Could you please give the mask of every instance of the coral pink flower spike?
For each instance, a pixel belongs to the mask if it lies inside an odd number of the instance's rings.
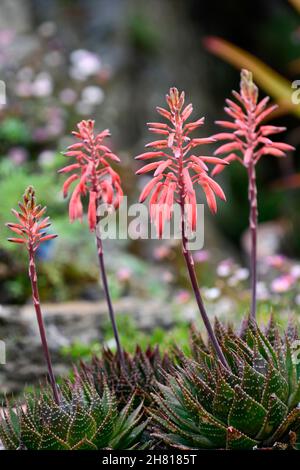
[[[94,135],[94,120],[83,120],[77,126],[79,130],[72,133],[80,142],[70,145],[64,155],[75,158],[76,162],[61,169],[58,173],[66,173],[75,172],[68,177],[63,186],[63,191],[64,197],[66,197],[71,184],[75,181],[79,180],[73,191],[70,201],[69,208],[69,215],[71,223],[76,219],[82,220],[83,210],[81,199],[82,196],[89,195],[88,218],[90,230],[94,231],[96,227],[96,220],[97,204],[101,202],[111,205],[116,209],[119,207],[123,197],[120,178],[110,165],[109,160],[119,162],[120,160],[103,142],[106,137],[111,136],[108,129]]]
[[[210,209],[214,214],[217,210],[216,197],[226,200],[222,188],[208,175],[207,163],[215,164],[228,164],[218,157],[205,156],[193,153],[193,149],[201,145],[213,142],[214,138],[191,138],[190,134],[204,123],[204,117],[188,124],[187,121],[193,110],[192,104],[184,105],[184,91],[180,95],[176,88],[171,88],[165,99],[170,110],[158,107],[157,112],[167,119],[168,123],[148,123],[149,130],[153,133],[163,135],[162,139],[150,143],[145,146],[155,149],[135,157],[139,160],[146,161],[153,158],[160,159],[155,162],[147,164],[136,172],[142,174],[154,170],[154,177],[145,187],[140,196],[140,202],[144,202],[152,192],[149,203],[151,218],[156,226],[158,236],[162,237],[165,222],[171,218],[175,201],[180,205],[181,217],[182,250],[199,311],[214,349],[224,367],[228,369],[228,364],[214,332],[203,302],[196,275],[193,258],[189,250],[187,234],[188,230],[195,231],[197,226],[196,213],[196,195],[194,186],[197,182],[203,189]]]
[[[52,224],[49,222],[50,218],[48,217],[43,218],[46,212],[47,208],[40,205],[36,205],[35,198],[35,192],[32,187],[28,187],[23,197],[23,201],[19,203],[20,212],[12,208],[12,213],[17,219],[19,223],[7,223],[6,226],[18,237],[8,238],[8,241],[20,244],[25,244],[28,250],[34,252],[37,250],[40,244],[46,241],[57,237],[57,234],[48,234],[44,231]]]
[[[247,169],[252,162],[255,166],[263,155],[270,155],[278,157],[284,157],[286,151],[294,150],[294,147],[288,144],[280,142],[273,142],[270,138],[271,135],[285,131],[286,127],[281,127],[270,125],[262,125],[262,122],[279,106],[275,105],[267,106],[270,97],[266,97],[258,103],[258,89],[254,83],[252,77],[252,73],[246,70],[241,71],[240,93],[233,91],[232,92],[236,102],[229,99],[225,100],[228,106],[224,108],[226,113],[232,118],[232,121],[216,121],[217,124],[226,129],[226,132],[219,133],[213,136],[215,140],[222,141],[230,141],[222,145],[215,151],[215,155],[230,154],[224,158],[224,161],[230,162],[236,160],[243,164]],[[224,165],[217,165],[212,172],[212,175],[216,175],[224,169]],[[242,157],[237,154],[241,153]]]
[[[280,142],[273,142],[270,138],[271,135],[284,131],[285,127],[279,127],[271,125],[262,125],[263,120],[270,115],[277,107],[277,105],[267,106],[270,97],[266,97],[258,103],[258,89],[253,81],[252,73],[246,70],[241,70],[240,93],[234,91],[232,92],[236,102],[229,99],[226,100],[227,106],[224,111],[232,118],[232,121],[216,121],[216,123],[225,128],[227,131],[215,135],[214,138],[219,141],[229,141],[222,145],[215,151],[215,155],[219,156],[223,154],[228,154],[223,160],[227,162],[238,161],[247,169],[248,175],[248,196],[250,208],[249,215],[249,226],[251,234],[251,288],[252,292],[251,309],[251,318],[256,319],[256,297],[257,275],[257,221],[258,217],[257,200],[256,171],[256,165],[263,155],[270,155],[278,157],[284,157],[286,151],[294,150],[293,146]],[[212,173],[213,176],[221,172],[224,167],[217,164]]]
[[[120,162],[119,157],[114,154],[104,143],[105,138],[111,135],[107,129],[97,134],[94,133],[94,120],[84,120],[77,124],[78,130],[72,133],[80,141],[69,146],[65,156],[74,157],[76,162],[60,170],[59,173],[66,173],[75,172],[68,177],[63,186],[63,193],[66,198],[70,186],[73,182],[79,180],[73,191],[69,205],[69,215],[71,223],[76,219],[82,219],[83,213],[83,208],[81,200],[82,196],[89,195],[88,214],[88,219],[90,230],[95,232],[98,257],[102,283],[117,347],[120,364],[124,366],[124,359],[115,318],[115,315],[111,299],[104,261],[104,256],[101,235],[96,231],[97,219],[97,209],[99,204],[103,203],[117,209],[122,201],[123,195],[120,178],[110,165],[110,161]]]
[[[158,234],[161,238],[165,221],[171,219],[174,201],[185,206],[188,226],[194,232],[197,224],[196,215],[196,197],[194,185],[198,183],[204,191],[209,208],[215,214],[217,210],[216,196],[225,201],[225,196],[222,189],[208,174],[207,164],[220,165],[227,165],[227,162],[217,157],[200,155],[194,149],[202,145],[214,142],[214,138],[191,138],[190,134],[204,124],[204,117],[193,122],[186,123],[193,110],[192,104],[184,105],[185,97],[183,91],[180,95],[176,88],[171,88],[165,99],[170,110],[158,107],[157,112],[166,119],[169,123],[154,122],[148,123],[149,131],[162,136],[162,139],[149,143],[145,147],[154,149],[136,157],[137,160],[147,161],[152,158],[158,160],[147,164],[136,172],[140,175],[154,170],[154,176],[145,186],[140,196],[140,202],[145,201],[152,192],[149,202],[151,218],[155,223]]]
[[[55,400],[58,406],[60,402],[59,392],[54,375],[51,357],[48,345],[41,307],[38,286],[38,281],[35,260],[36,251],[42,242],[58,237],[56,234],[48,234],[44,231],[50,226],[49,217],[43,217],[46,212],[46,207],[36,204],[35,192],[30,185],[26,190],[23,196],[22,202],[18,202],[20,212],[14,209],[12,211],[19,223],[7,223],[6,225],[17,237],[7,239],[11,242],[21,244],[27,248],[29,259],[28,274],[30,279],[32,291],[32,298],[34,307],[36,314],[45,360],[47,365],[49,378]]]

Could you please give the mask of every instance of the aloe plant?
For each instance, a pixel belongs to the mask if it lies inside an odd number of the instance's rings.
[[[193,107],[191,103],[185,106],[185,92],[179,92],[177,88],[171,87],[166,97],[167,109],[159,107],[155,109],[167,122],[154,122],[148,123],[149,131],[163,138],[149,143],[145,147],[154,149],[137,156],[136,159],[144,162],[150,159],[158,159],[158,161],[148,163],[138,170],[135,174],[143,174],[154,171],[153,179],[146,184],[139,198],[140,204],[149,198],[149,202],[151,221],[155,224],[158,237],[162,238],[165,225],[172,218],[174,210],[174,204],[178,203],[180,210],[180,224],[182,244],[182,250],[191,284],[201,317],[211,341],[222,364],[226,366],[226,360],[215,337],[202,297],[195,270],[193,257],[188,242],[188,234],[197,232],[197,199],[195,190],[196,186],[200,186],[204,192],[208,206],[214,215],[217,211],[217,197],[224,201],[226,197],[220,185],[209,176],[207,164],[218,165],[225,165],[229,163],[219,158],[193,154],[196,148],[203,145],[212,143],[216,140],[210,137],[200,138],[191,138],[191,134],[204,124],[204,117],[192,122],[187,122],[193,111]]]
[[[290,329],[282,339],[275,324],[272,320],[266,332],[262,332],[254,322],[249,322],[240,337],[229,328],[225,329],[219,322],[215,323],[215,334],[231,369],[226,369],[216,358],[214,350],[211,345],[204,342],[199,333],[194,332],[192,344],[193,358],[180,357],[180,365],[167,379],[168,385],[160,385],[160,392],[154,395],[158,408],[149,411],[157,425],[154,435],[169,445],[183,449],[204,448],[245,449],[272,447],[286,448],[295,444],[297,431],[300,427],[300,366],[293,363],[292,344],[297,337],[295,331]]]
[[[110,131],[106,129],[96,135],[95,130],[95,122],[91,119],[81,121],[77,126],[77,130],[72,133],[79,141],[69,146],[65,156],[74,158],[75,163],[63,167],[59,172],[64,174],[73,173],[64,181],[63,190],[64,197],[67,197],[71,185],[76,181],[78,182],[73,191],[69,205],[69,216],[71,223],[77,219],[82,221],[83,213],[82,197],[88,196],[89,201],[88,206],[88,219],[90,231],[95,233],[99,266],[104,293],[107,304],[110,319],[119,356],[122,363],[123,361],[123,352],[120,341],[106,271],[104,260],[104,253],[100,230],[97,226],[100,221],[99,210],[101,205],[114,210],[118,209],[121,203],[123,196],[123,191],[121,187],[121,180],[118,174],[110,165],[110,161],[120,162],[119,157],[112,152],[104,143],[105,139],[110,136]]]
[[[106,385],[101,396],[92,385],[83,382],[74,384],[67,382],[62,386],[62,396],[60,406],[55,402],[47,390],[42,390],[40,395],[27,397],[24,404],[15,409],[9,408],[4,412],[0,422],[0,437],[6,449],[11,450],[21,449],[32,450],[85,450],[112,449],[132,449],[138,447],[140,438],[148,422],[142,420],[142,402],[137,408],[133,410],[134,394],[122,410],[118,412],[117,401]]]
[[[156,388],[157,381],[164,383],[165,372],[170,370],[171,366],[171,360],[166,354],[162,355],[159,351],[158,347],[154,348],[148,347],[145,353],[138,345],[135,352],[132,356],[128,353],[124,352],[124,362],[122,368],[119,360],[119,356],[108,349],[104,350],[101,357],[94,357],[91,363],[81,363],[81,367],[76,373],[83,377],[96,387],[98,393],[102,394],[107,383],[110,389],[114,392],[117,398],[119,406],[124,406],[129,400],[134,393],[136,404],[144,400],[145,405],[149,405],[152,400],[150,395]]]
[[[274,135],[287,129],[283,127],[265,125],[261,123],[277,109],[277,105],[268,106],[269,96],[259,101],[258,99],[259,91],[253,80],[252,73],[245,69],[241,70],[240,92],[232,91],[235,101],[227,99],[225,110],[231,121],[216,121],[217,124],[224,128],[225,132],[218,133],[213,137],[219,141],[227,141],[215,150],[215,155],[227,154],[224,159],[227,162],[238,161],[246,168],[248,175],[249,224],[249,230],[251,237],[250,262],[251,270],[251,318],[256,319],[257,301],[257,255],[258,193],[256,177],[256,166],[264,155],[279,157],[286,157],[286,152],[296,149],[292,146],[283,142],[272,141]],[[224,170],[224,165],[217,165],[212,172],[214,176]]]
[[[32,299],[36,315],[45,361],[48,371],[49,380],[52,388],[53,396],[58,405],[60,401],[59,392],[54,374],[52,363],[41,306],[38,283],[38,278],[36,266],[36,253],[41,244],[47,241],[52,240],[58,236],[55,234],[47,234],[47,230],[50,226],[49,217],[44,217],[47,208],[36,203],[35,191],[33,187],[29,186],[25,191],[21,202],[17,203],[21,212],[11,209],[18,222],[8,223],[5,225],[18,237],[8,238],[9,242],[25,247],[28,253],[28,275],[30,280],[32,292]]]

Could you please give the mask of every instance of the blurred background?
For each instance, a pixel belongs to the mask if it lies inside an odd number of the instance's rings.
[[[258,166],[259,202],[259,262],[260,278],[258,288],[261,316],[267,315],[271,305],[284,321],[300,308],[300,246],[299,177],[300,105],[291,104],[292,81],[300,77],[300,8],[298,0],[254,0],[250,2],[205,0],[2,0],[0,4],[0,79],[6,83],[7,105],[0,110],[0,338],[9,341],[10,362],[0,370],[0,387],[5,391],[18,390],[18,382],[35,380],[41,372],[42,365],[33,365],[38,349],[32,352],[35,329],[25,262],[26,253],[5,241],[8,234],[3,224],[11,219],[10,208],[15,207],[28,183],[34,185],[40,202],[46,205],[58,238],[44,246],[39,255],[40,288],[52,347],[63,366],[62,356],[70,359],[97,351],[99,338],[113,346],[109,326],[105,325],[106,310],[99,284],[94,241],[85,224],[68,224],[68,203],[62,199],[62,178],[56,172],[66,162],[61,153],[71,141],[70,134],[80,119],[95,118],[97,130],[109,127],[112,133],[111,145],[122,160],[120,168],[125,192],[133,203],[146,179],[134,176],[139,164],[134,159],[149,139],[145,123],[156,120],[155,105],[164,105],[164,96],[171,85],[185,90],[188,101],[193,101],[195,117],[206,116],[206,124],[199,136],[217,132],[214,120],[224,117],[223,106],[232,89],[239,88],[239,68],[246,65],[254,72],[254,77],[261,86],[261,96],[268,94],[282,106],[272,122],[289,127],[282,139],[299,148],[284,160],[267,157]],[[118,312],[124,314],[120,320],[125,342],[140,341],[167,342],[163,328],[178,327],[174,334],[181,338],[181,326],[196,316],[178,246],[174,243],[123,241],[105,243],[107,265],[112,294]],[[209,312],[233,321],[247,311],[249,299],[247,174],[242,167],[234,163],[219,178],[227,196],[228,204],[220,203],[217,216],[213,219],[205,211],[205,247],[194,254],[200,281]],[[136,332],[152,330],[152,338]],[[227,47],[215,36],[228,40]]]

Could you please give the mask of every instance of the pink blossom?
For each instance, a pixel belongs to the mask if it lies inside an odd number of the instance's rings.
[[[257,285],[257,299],[260,300],[265,301],[269,299],[270,298],[270,294],[265,283],[261,282],[258,282]]]
[[[276,293],[284,293],[289,291],[294,284],[295,282],[295,278],[289,274],[285,274],[285,275],[280,276],[272,281],[271,286],[271,290]]]
[[[36,204],[35,195],[35,191],[30,185],[25,191],[22,202],[19,202],[19,206],[20,212],[12,208],[12,213],[17,219],[17,223],[7,223],[6,226],[18,237],[8,238],[8,241],[19,244],[23,244],[26,245],[27,249],[35,252],[41,243],[56,238],[57,234],[47,234],[47,230],[50,226],[49,217],[42,218],[46,212],[46,208]]]
[[[160,246],[155,248],[154,251],[154,258],[158,260],[161,260],[169,257],[171,252],[171,250],[169,246],[167,245],[162,245]]]
[[[82,220],[83,212],[81,197],[89,194],[88,216],[89,226],[91,231],[95,230],[97,221],[96,212],[98,202],[102,202],[113,206],[116,210],[119,206],[123,196],[120,177],[110,165],[110,161],[120,162],[120,160],[104,143],[105,138],[111,134],[107,129],[95,135],[94,132],[94,121],[90,120],[86,121],[81,121],[78,125],[78,131],[74,131],[73,135],[80,141],[69,146],[65,156],[75,158],[75,163],[67,166],[58,171],[61,173],[66,173],[75,172],[68,177],[63,186],[63,193],[66,198],[70,187],[75,180],[80,180],[75,187],[70,200],[69,209],[69,215],[71,223],[77,219]]]
[[[217,275],[220,277],[228,277],[232,272],[233,267],[233,263],[231,259],[228,259],[221,261],[217,267]]]
[[[193,256],[195,262],[199,263],[203,263],[209,260],[210,258],[210,254],[208,250],[198,250],[200,251],[196,251]]]
[[[132,275],[132,272],[130,268],[127,267],[123,267],[119,269],[116,274],[117,275],[117,279],[121,282],[125,282],[129,281]]]
[[[294,147],[286,143],[273,141],[270,137],[274,134],[282,132],[286,128],[277,126],[263,125],[262,122],[277,109],[277,105],[268,106],[269,97],[265,97],[260,101],[258,101],[258,89],[252,79],[252,73],[244,69],[241,71],[241,82],[240,93],[233,91],[233,99],[227,99],[226,104],[225,111],[231,119],[230,121],[217,121],[215,122],[226,130],[213,136],[217,141],[230,141],[220,146],[215,152],[215,155],[229,154],[225,158],[226,162],[238,161],[248,168],[251,162],[255,166],[263,155],[270,155],[278,157],[285,157],[287,151],[294,150]],[[212,173],[214,175],[220,173],[225,167],[217,164]]]
[[[14,147],[9,150],[8,155],[9,159],[16,165],[20,165],[24,163],[27,159],[28,157],[28,153],[26,149],[22,147]]]
[[[283,266],[286,262],[286,257],[283,255],[275,254],[277,255],[273,255],[269,256],[266,258],[266,262],[270,267],[279,268],[283,267]]]
[[[181,304],[187,303],[190,299],[190,292],[186,290],[181,290],[176,294],[175,299],[176,303]]]
[[[180,94],[176,88],[171,88],[166,98],[168,110],[157,106],[156,111],[169,122],[148,122],[149,131],[157,135],[158,139],[146,144],[148,151],[135,158],[147,163],[135,173],[137,174],[154,173],[153,178],[145,186],[140,196],[140,202],[144,202],[149,197],[150,212],[151,218],[155,224],[159,238],[161,238],[165,222],[171,219],[173,211],[173,206],[176,201],[185,209],[187,216],[187,224],[192,231],[196,231],[197,218],[195,185],[199,184],[204,192],[209,209],[215,214],[217,210],[216,197],[225,200],[225,195],[220,185],[209,176],[207,164],[218,165],[226,165],[227,162],[217,157],[206,156],[193,149],[202,145],[211,143],[215,140],[211,138],[196,138],[190,137],[191,133],[203,125],[204,117],[192,122],[187,122],[193,110],[192,104],[184,105],[185,101],[184,91]],[[155,159],[156,161],[148,163],[148,159]]]
[[[292,268],[290,270],[290,275],[295,279],[299,279],[300,277],[300,265],[299,264],[292,266]]]

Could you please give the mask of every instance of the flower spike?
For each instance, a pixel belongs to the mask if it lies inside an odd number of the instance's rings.
[[[275,105],[267,106],[269,101],[269,96],[258,102],[258,89],[253,80],[252,73],[244,69],[241,71],[240,92],[232,91],[235,101],[227,98],[226,103],[225,111],[233,121],[216,121],[217,124],[226,129],[226,132],[219,133],[213,136],[216,141],[230,141],[222,145],[215,151],[215,155],[229,154],[222,160],[226,162],[238,161],[247,168],[251,164],[256,165],[263,155],[271,155],[279,157],[284,157],[287,151],[294,150],[294,147],[285,143],[271,141],[270,136],[284,131],[286,127],[281,127],[270,125],[262,125],[263,120],[269,116],[279,106]],[[223,171],[225,165],[217,165],[212,172],[213,176]]]
[[[19,223],[7,223],[6,226],[15,234],[19,237],[7,238],[11,243],[26,244],[27,249],[31,249],[35,252],[42,242],[56,238],[57,234],[47,234],[46,231],[50,226],[49,217],[43,218],[47,208],[36,204],[35,193],[34,189],[30,186],[29,186],[24,193],[22,202],[19,202],[19,206],[20,212],[12,208],[12,213],[17,219]]]
[[[5,225],[19,237],[8,238],[8,241],[15,243],[22,244],[26,246],[28,253],[29,260],[28,273],[31,284],[32,294],[32,299],[36,315],[45,360],[48,370],[49,379],[52,389],[54,400],[58,406],[60,402],[60,396],[54,375],[51,357],[49,349],[41,307],[39,294],[37,273],[36,269],[35,256],[37,250],[41,243],[58,236],[54,234],[48,234],[44,231],[50,226],[49,217],[43,218],[47,208],[36,204],[35,193],[33,188],[29,186],[24,193],[22,202],[19,202],[20,213],[12,208],[12,212],[16,217],[19,223],[8,223]]]
[[[175,202],[179,204],[181,212],[181,227],[182,249],[198,308],[212,344],[220,361],[224,367],[228,369],[228,363],[214,332],[204,306],[195,271],[193,258],[188,248],[187,231],[195,232],[197,227],[197,203],[194,185],[198,183],[204,191],[209,208],[215,214],[217,210],[216,196],[225,201],[225,195],[222,189],[208,174],[208,168],[206,164],[229,164],[220,158],[200,155],[195,155],[194,149],[201,145],[214,142],[214,138],[193,138],[189,135],[204,123],[204,117],[193,122],[187,122],[193,110],[192,103],[184,107],[185,97],[184,92],[180,93],[176,88],[171,88],[166,98],[169,110],[157,106],[157,112],[166,119],[169,123],[155,122],[148,123],[149,131],[164,137],[145,146],[154,149],[138,156],[135,159],[147,161],[153,158],[160,160],[149,163],[136,172],[142,174],[154,171],[153,177],[144,188],[140,196],[140,202],[145,201],[149,196],[150,215],[156,226],[158,237],[162,237],[165,222],[172,217],[173,207]]]
[[[83,212],[82,197],[88,195],[89,200],[88,207],[88,222],[90,230],[95,233],[100,271],[105,296],[117,346],[121,366],[124,362],[123,353],[121,346],[108,284],[104,260],[104,256],[101,236],[96,229],[98,220],[97,214],[97,210],[100,204],[105,204],[112,207],[116,210],[120,206],[123,196],[120,177],[116,171],[112,168],[110,162],[120,162],[119,157],[112,152],[109,147],[105,145],[104,140],[111,135],[108,129],[96,134],[94,128],[96,123],[92,120],[83,120],[77,124],[78,130],[72,133],[79,141],[69,146],[64,155],[75,158],[75,163],[62,168],[59,173],[73,173],[68,177],[63,186],[63,196],[67,196],[69,189],[73,182],[78,181],[74,189],[69,204],[69,218],[71,222],[78,219],[82,222]]]
[[[83,214],[83,209],[81,200],[82,196],[89,195],[88,216],[90,231],[94,231],[96,227],[96,214],[97,204],[101,202],[111,205],[117,210],[123,198],[123,193],[119,176],[111,167],[110,161],[120,162],[119,157],[112,152],[104,143],[105,138],[110,136],[109,130],[107,129],[97,134],[94,131],[94,120],[83,120],[77,126],[79,130],[72,133],[80,142],[70,145],[64,155],[75,159],[76,163],[67,166],[58,171],[61,173],[66,173],[75,172],[68,177],[63,186],[63,196],[67,197],[69,189],[74,181],[79,180],[72,194],[69,205],[69,217],[71,222],[77,219],[82,220]]]
[[[217,157],[206,156],[199,154],[195,155],[195,149],[202,145],[209,144],[215,141],[213,137],[203,138],[194,138],[189,135],[204,124],[204,117],[192,122],[186,122],[193,111],[192,103],[184,107],[185,97],[183,91],[180,95],[176,88],[171,88],[166,98],[169,110],[159,107],[155,108],[159,114],[169,121],[168,123],[156,122],[149,122],[148,127],[150,132],[164,137],[148,144],[145,147],[154,149],[137,156],[137,160],[147,161],[151,159],[159,159],[154,162],[148,163],[137,171],[136,174],[143,174],[154,171],[154,177],[145,187],[140,196],[140,202],[144,201],[153,193],[149,201],[152,218],[156,225],[157,231],[161,237],[164,224],[171,216],[174,202],[183,202],[187,211],[187,221],[190,229],[195,232],[197,220],[195,184],[199,184],[204,191],[209,208],[215,214],[217,210],[216,197],[225,200],[225,195],[221,187],[208,174],[208,168],[206,164],[219,165],[225,165],[229,163]]]
[[[233,91],[232,93],[235,100],[227,99],[226,104],[225,111],[233,121],[216,121],[217,124],[225,128],[225,131],[215,135],[214,138],[218,141],[226,141],[215,152],[215,156],[226,155],[223,161],[229,163],[233,161],[238,161],[247,169],[248,175],[248,196],[250,208],[249,215],[249,224],[251,235],[251,288],[252,292],[251,309],[251,318],[256,319],[256,295],[257,273],[257,221],[258,217],[257,200],[256,166],[262,156],[267,155],[278,157],[285,157],[287,151],[295,150],[293,146],[280,142],[274,142],[270,137],[285,130],[285,128],[271,125],[266,125],[262,124],[265,118],[269,117],[273,111],[277,108],[277,105],[268,105],[269,97],[266,97],[258,102],[258,89],[253,80],[252,73],[244,68],[241,72],[240,88],[240,92]],[[216,165],[212,173],[213,177],[224,170],[224,165]]]

